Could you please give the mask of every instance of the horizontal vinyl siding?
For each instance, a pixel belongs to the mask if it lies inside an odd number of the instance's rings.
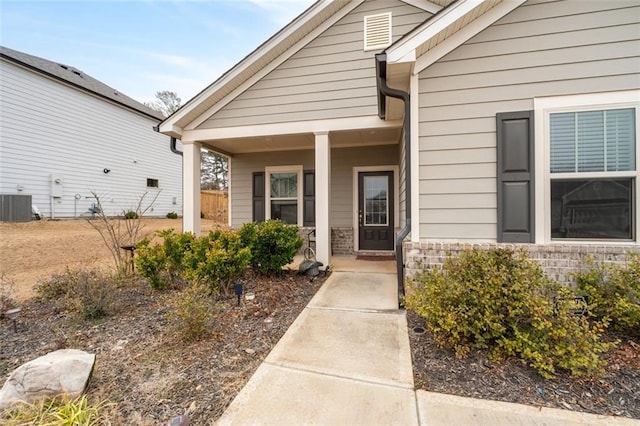
[[[199,126],[199,128],[212,128],[297,121],[376,115],[377,107],[374,56],[377,51],[363,51],[363,24],[365,16],[390,11],[392,15],[394,41],[426,19],[430,14],[398,0],[374,0],[365,2],[299,51],[286,61]]]
[[[362,166],[387,165],[398,165],[398,145],[379,146],[358,148],[340,148],[331,150],[331,200],[330,227],[351,227],[353,223],[353,167]],[[252,173],[264,171],[266,166],[287,166],[302,165],[305,170],[315,170],[315,158],[313,149],[304,151],[286,151],[236,155],[232,159],[231,185],[232,219],[231,223],[233,227],[238,227],[244,223],[252,221]]]
[[[495,113],[533,109],[533,97],[626,90],[640,87],[640,24],[640,7],[634,1],[560,1],[537,1],[526,3],[425,70],[420,75],[420,216],[421,238],[430,239],[495,241],[497,233],[496,188],[496,140]]]
[[[0,133],[0,193],[32,195],[32,201],[46,217],[50,217],[50,175],[55,174],[63,180],[63,196],[54,200],[55,217],[69,217],[84,214],[95,200],[91,198],[91,190],[99,195],[107,214],[119,214],[124,210],[135,209],[138,199],[148,190],[145,200],[150,201],[159,193],[150,215],[162,216],[171,211],[182,213],[181,158],[169,151],[169,137],[153,132],[156,121],[4,61],[0,61],[1,72]],[[158,179],[159,189],[146,188],[147,178]],[[105,168],[112,170],[109,174],[102,173]],[[76,203],[75,194],[81,195]]]

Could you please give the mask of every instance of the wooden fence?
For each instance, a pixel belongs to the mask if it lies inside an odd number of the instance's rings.
[[[214,220],[224,224],[228,223],[228,196],[227,191],[215,190],[201,190],[201,210],[205,218]]]

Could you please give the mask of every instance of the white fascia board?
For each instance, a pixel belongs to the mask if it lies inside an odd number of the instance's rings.
[[[453,5],[448,9],[436,15],[424,24],[424,27],[405,39],[400,41],[397,45],[391,47],[387,52],[387,63],[394,63],[404,57],[412,51],[414,51],[421,45],[454,23],[459,19],[487,0],[462,0]]]
[[[167,125],[160,125],[159,128],[159,132],[166,135],[180,139],[182,137],[183,133],[183,129],[179,126],[166,124]]]
[[[416,61],[415,72],[419,73],[432,64],[482,31],[524,3],[527,0],[506,0],[495,6],[459,31],[421,56]]]
[[[191,130],[197,127],[259,81],[317,37],[365,1],[363,0],[354,0],[350,5],[345,7],[331,17],[320,25],[278,57],[248,79],[218,102],[190,122],[184,129]],[[216,90],[225,84],[226,83],[222,83],[216,86]],[[211,90],[211,94],[215,92],[215,90]]]
[[[228,127],[208,129],[203,129],[185,130],[182,136],[182,141],[209,141],[221,139],[228,139],[265,136],[297,134],[352,130],[401,127],[402,125],[402,120],[396,120],[386,121],[381,119],[377,116],[366,116],[364,117],[343,118],[337,119],[293,122],[246,126]]]
[[[404,2],[417,8],[422,9],[430,13],[435,14],[440,11],[443,7],[429,1],[423,0],[401,0]]]

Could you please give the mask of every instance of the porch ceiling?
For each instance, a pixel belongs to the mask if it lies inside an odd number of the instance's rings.
[[[259,152],[278,151],[301,150],[314,149],[315,137],[314,133],[304,133],[289,135],[272,135],[242,138],[222,139],[207,141],[201,141],[205,148],[228,155]],[[330,132],[329,137],[331,148],[337,148],[361,146],[390,145],[398,144],[401,137],[402,128],[383,128],[354,130]]]

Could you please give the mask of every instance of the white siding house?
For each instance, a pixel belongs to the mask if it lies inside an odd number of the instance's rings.
[[[441,262],[447,253],[471,248],[514,247],[528,251],[552,277],[567,282],[589,253],[598,260],[624,261],[627,252],[640,250],[640,202],[638,128],[640,113],[640,6],[637,0],[320,0],[160,125],[161,132],[181,139],[185,147],[185,230],[199,230],[197,153],[201,145],[230,157],[230,225],[276,217],[297,225],[315,227],[319,261],[330,263],[332,254],[396,251],[399,290],[406,274]]]
[[[161,115],[71,66],[61,64],[2,47],[0,51],[0,194],[31,195],[33,204],[48,218],[70,218],[85,215],[96,201],[91,192],[98,194],[106,214],[117,215],[135,207],[141,196],[146,193],[145,203],[158,196],[148,216],[164,216],[169,212],[182,213],[181,158],[170,151],[170,138],[152,130],[162,119]]]

